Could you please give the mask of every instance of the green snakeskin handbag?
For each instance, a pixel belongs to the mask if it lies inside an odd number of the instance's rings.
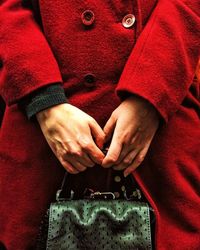
[[[66,184],[64,179],[61,190],[57,191],[57,202],[51,203],[48,216],[48,228],[46,228],[47,238],[45,248],[39,247],[36,249],[59,250],[124,250],[129,249],[134,250],[141,249],[148,250],[152,249],[151,238],[150,208],[148,204],[144,202],[136,201],[126,197],[123,199],[116,199],[114,193],[110,192],[92,192],[83,199],[77,200],[73,200],[73,192],[71,192],[71,197],[67,199],[62,197],[62,193]]]

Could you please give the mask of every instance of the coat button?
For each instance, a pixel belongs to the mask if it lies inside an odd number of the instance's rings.
[[[87,26],[91,26],[94,22],[95,18],[95,16],[93,12],[94,11],[89,10],[85,10],[82,14],[81,17],[83,24]]]
[[[122,21],[122,25],[126,28],[129,28],[133,26],[135,22],[135,20],[136,20],[134,15],[132,14],[128,14],[125,16],[124,17]]]
[[[96,80],[94,75],[92,74],[87,74],[84,76],[85,86],[90,87],[94,87],[95,83]]]
[[[120,182],[121,181],[121,177],[119,176],[115,176],[114,181],[116,182]]]

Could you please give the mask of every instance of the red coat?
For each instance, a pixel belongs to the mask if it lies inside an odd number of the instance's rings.
[[[162,123],[144,162],[134,174],[137,180],[156,213],[156,245],[158,250],[171,249],[200,249],[200,201],[199,197],[200,185],[200,124],[199,120],[200,110],[200,87],[198,82],[193,80],[199,55],[200,5],[199,0],[146,0],[110,1],[94,0],[82,1],[48,0],[33,1],[37,24],[30,9],[21,5],[21,1],[29,4],[29,1],[11,0],[0,1],[0,93],[7,104],[0,135],[0,241],[10,250],[34,249],[35,239],[42,216],[60,184],[64,171],[48,146],[36,121],[29,121],[17,106],[17,102],[24,96],[41,87],[57,82],[61,82],[71,103],[91,115],[103,126],[122,98],[128,93],[137,94],[152,103],[162,117]],[[122,24],[123,17],[129,13],[134,14],[137,20],[131,28],[125,28]],[[86,26],[82,13],[89,8],[94,14],[93,24]],[[89,84],[87,80],[88,74],[93,76],[94,84]],[[40,9],[41,20],[39,14],[38,4]]]

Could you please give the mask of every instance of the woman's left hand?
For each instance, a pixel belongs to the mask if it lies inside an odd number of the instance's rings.
[[[152,105],[142,98],[137,96],[131,96],[121,103],[114,111],[105,126],[104,131],[106,135],[106,141],[111,141],[107,154],[102,163],[102,166],[106,168],[108,167],[112,167],[116,170],[124,170],[124,176],[128,175],[133,171],[141,164],[144,159],[146,155],[152,140],[158,128],[159,124],[159,116],[156,110]]]

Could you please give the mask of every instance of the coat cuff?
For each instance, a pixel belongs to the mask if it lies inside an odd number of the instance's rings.
[[[67,103],[67,98],[66,98],[64,90],[60,84],[54,84],[47,86],[40,89],[36,91],[22,99],[19,103],[19,105],[25,112],[28,118],[29,119],[30,119],[39,112],[43,110],[59,104],[66,103]]]

